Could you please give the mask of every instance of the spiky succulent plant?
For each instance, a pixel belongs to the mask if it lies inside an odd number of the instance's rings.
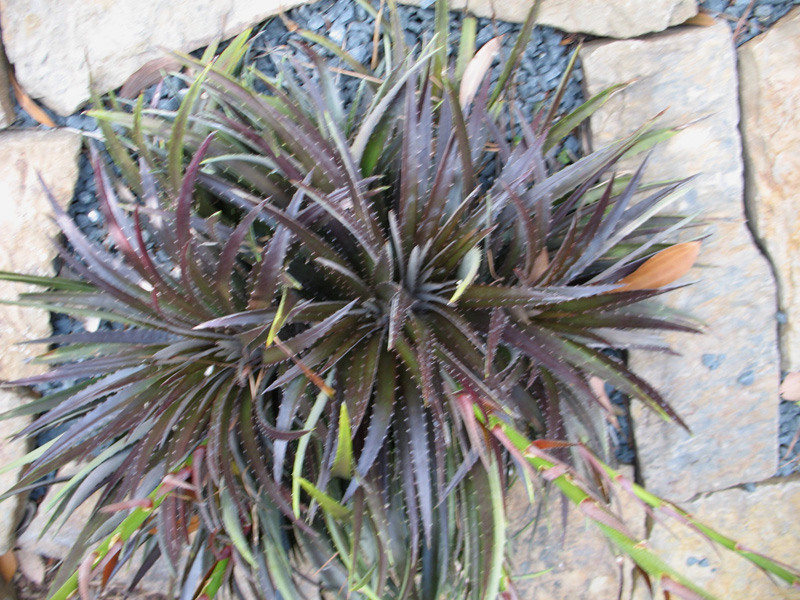
[[[630,177],[612,175],[619,159],[648,143],[648,128],[562,168],[552,160],[553,150],[612,90],[557,120],[561,91],[532,119],[522,112],[507,83],[533,24],[529,20],[502,71],[490,71],[500,42],[494,39],[474,55],[465,34],[458,64],[448,69],[445,3],[439,2],[438,36],[417,51],[404,47],[395,12],[384,34],[386,53],[373,71],[321,39],[304,34],[336,54],[359,84],[357,99],[345,107],[325,59],[302,42],[273,79],[253,71],[233,76],[247,38],[239,37],[217,60],[181,58],[193,76],[179,111],[143,110],[141,99],[133,114],[98,111],[113,156],[127,183],[124,204],[97,151],[91,155],[111,247],[94,244],[53,204],[67,243],[60,253],[72,277],[22,279],[51,288],[21,300],[54,311],[115,321],[119,328],[50,338],[58,347],[41,357],[55,369],[16,384],[63,380],[78,382],[15,413],[43,413],[21,433],[28,436],[66,422],[67,431],[35,453],[18,490],[75,459],[88,462],[62,493],[56,516],[103,490],[95,512],[53,588],[53,598],[64,598],[97,575],[104,581],[139,546],[145,549],[141,575],[160,556],[179,572],[188,597],[211,597],[222,585],[263,598],[300,598],[305,577],[335,598],[492,598],[506,584],[504,494],[515,468],[524,479],[543,469],[577,503],[591,497],[565,472],[572,464],[553,444],[530,441],[571,437],[601,449],[593,415],[608,409],[592,389],[592,377],[606,381],[667,417],[681,421],[653,388],[601,350],[651,344],[629,332],[647,329],[693,330],[693,322],[646,301],[664,291],[639,268],[652,255],[667,248],[684,220],[656,215],[681,185],[641,186],[644,165]],[[623,550],[627,549],[610,516],[589,512]],[[130,134],[120,139],[109,123],[125,125]],[[103,543],[82,559],[94,540]]]

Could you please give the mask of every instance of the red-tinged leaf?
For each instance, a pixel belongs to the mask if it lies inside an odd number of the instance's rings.
[[[190,230],[190,214],[193,194],[195,186],[198,180],[198,173],[205,155],[214,138],[213,132],[205,139],[196,152],[187,168],[180,185],[177,204],[175,213],[176,217],[175,229],[178,237],[178,245],[180,249],[184,248],[190,239],[191,235]]]
[[[546,469],[541,472],[541,476],[548,481],[553,481],[558,478],[571,471],[566,465],[558,464]]]
[[[800,372],[789,372],[781,384],[779,390],[781,398],[788,401],[800,401]]]
[[[396,378],[396,363],[392,354],[384,350],[381,354],[376,375],[375,396],[372,408],[372,413],[364,440],[364,444],[357,461],[357,472],[361,478],[366,477],[378,456],[389,431],[394,410],[397,383]],[[347,501],[352,495],[357,487],[357,480],[353,479],[344,496],[343,502]]]
[[[500,49],[503,36],[497,36],[484,44],[475,54],[466,67],[463,74],[459,90],[459,103],[463,111],[471,103]]]
[[[382,335],[374,334],[357,346],[349,353],[350,359],[349,368],[343,372],[343,382],[344,398],[348,408],[352,431],[356,432],[363,419],[369,404],[376,379],[379,361],[384,343]]]
[[[160,490],[166,493],[175,489],[182,489],[196,493],[200,492],[195,487],[184,480],[191,474],[188,470],[184,470],[175,475],[169,474],[162,479],[162,483]]]
[[[535,446],[540,449],[567,448],[575,446],[575,443],[556,440],[551,440],[542,439],[538,440],[535,440],[531,443]]]
[[[696,241],[678,244],[661,251],[646,261],[635,271],[618,282],[621,286],[617,291],[631,291],[661,288],[674,282],[686,274],[694,264],[699,254],[701,242]]]
[[[105,589],[106,586],[118,562],[123,546],[122,541],[116,541],[109,549],[105,556],[95,568],[94,571],[100,571],[101,575],[101,589]]]
[[[97,557],[97,553],[93,552],[86,556],[80,564],[78,571],[78,590],[81,600],[92,600],[89,588],[92,572],[94,562]]]
[[[323,239],[295,218],[267,202],[262,208],[263,212],[283,225],[299,238],[303,245],[304,249],[317,256],[321,256],[330,260],[346,264],[336,251],[331,248]],[[249,210],[260,203],[260,199],[252,195],[237,189],[235,190],[228,184],[208,176],[200,175],[201,182],[212,191],[236,206]],[[263,221],[270,222],[265,217]]]
[[[601,405],[606,411],[608,417],[613,425],[618,428],[619,426],[614,410],[609,397],[605,390],[605,381],[598,377],[594,376],[590,376],[588,380],[589,385]]]
[[[181,66],[181,62],[173,57],[167,56],[163,56],[149,61],[127,78],[118,95],[121,98],[135,98],[146,88],[162,80],[165,73],[177,70]]]
[[[258,217],[263,206],[269,202],[267,198],[244,217],[236,228],[230,235],[221,252],[214,280],[220,293],[231,309],[234,305],[232,299],[234,288],[235,262],[242,243],[249,232],[254,221]]]
[[[404,393],[408,402],[407,411],[411,455],[414,466],[413,470],[418,492],[419,507],[423,525],[423,534],[429,546],[432,540],[433,518],[433,493],[432,468],[430,456],[427,421],[421,398],[413,396],[411,379],[405,378]]]
[[[633,539],[633,535],[624,523],[606,509],[601,506],[597,501],[591,498],[585,498],[578,506],[579,510],[586,516],[596,522],[605,525]]]
[[[684,600],[706,600],[708,597],[697,592],[680,583],[677,582],[668,575],[662,575],[660,579],[662,589],[667,596],[670,592],[671,593]]]

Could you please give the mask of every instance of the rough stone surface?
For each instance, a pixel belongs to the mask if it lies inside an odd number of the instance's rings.
[[[761,553],[789,565],[800,564],[800,521],[797,516],[800,505],[800,481],[785,482],[760,484],[751,492],[736,488],[707,495],[682,506],[699,520],[730,536],[745,547]],[[772,600],[800,600],[800,590],[777,584],[746,560],[722,548],[713,547],[703,538],[679,525],[673,525],[668,532],[663,526],[653,530],[649,542],[650,547],[671,566],[718,598]]]
[[[662,31],[668,27],[682,23],[697,13],[696,0],[544,0],[536,22],[570,32],[581,32],[604,37],[629,38],[652,32]],[[482,17],[495,17],[503,21],[520,22],[524,21],[533,2],[521,0],[450,0],[450,6],[453,10],[466,8],[476,15]],[[425,6],[432,5],[434,0],[400,0],[404,3]]]
[[[653,181],[697,175],[685,196],[670,210],[685,214],[700,212],[707,225],[699,263],[683,281],[698,281],[695,285],[668,294],[667,304],[694,315],[708,325],[705,335],[671,334],[664,336],[681,355],[676,357],[644,352],[631,354],[631,367],[654,384],[687,422],[693,436],[634,402],[633,415],[643,478],[649,489],[670,499],[687,500],[699,492],[722,489],[741,483],[761,480],[774,474],[777,466],[778,402],[778,370],[775,285],[769,265],[757,249],[746,226],[743,211],[742,168],[734,50],[729,29],[722,23],[706,28],[687,28],[645,40],[622,41],[589,46],[581,53],[589,93],[596,93],[618,82],[635,81],[594,116],[591,123],[595,145],[600,146],[630,132],[666,108],[661,124],[685,124],[702,118],[654,150],[647,176]]]
[[[97,89],[102,92],[118,87],[141,66],[154,59],[164,56],[164,48],[188,51],[201,47],[216,39],[225,39],[270,16],[299,4],[304,0],[179,0],[168,2],[156,0],[0,0],[3,39],[10,62],[14,64],[17,80],[31,97],[40,99],[49,107],[63,115],[71,114],[89,98],[90,73]]]
[[[18,539],[17,544],[19,548],[45,557],[63,560],[75,544],[81,531],[89,519],[101,492],[97,492],[70,513],[66,519],[60,516],[51,527],[44,531],[51,517],[46,509],[49,499],[54,497],[67,483],[59,483],[50,487],[44,501],[40,506],[34,518]],[[132,600],[145,594],[166,593],[170,589],[171,577],[164,561],[158,561],[137,586]],[[114,576],[113,585],[127,588],[137,570],[133,567],[134,563],[128,563]],[[76,474],[78,470],[77,466],[71,465],[59,471],[59,476]]]
[[[0,128],[4,128],[11,124],[15,119],[14,105],[11,96],[11,86],[9,78],[9,66],[2,45],[0,45]]]
[[[65,206],[70,200],[77,176],[77,157],[80,146],[79,136],[63,131],[0,132],[0,260],[0,270],[39,275],[49,275],[54,254],[51,239],[57,230],[49,217],[51,211],[37,177],[38,171],[57,199]],[[0,306],[0,380],[13,380],[40,372],[41,366],[26,364],[26,360],[36,355],[40,347],[14,345],[22,340],[46,337],[51,332],[47,314],[35,309],[12,306]],[[21,429],[27,422],[24,417],[2,422],[3,435],[0,439],[0,465],[5,465],[27,452],[27,445],[19,441],[10,442],[5,436]],[[12,497],[0,505],[0,555],[11,546],[19,506],[18,497]],[[26,400],[25,392],[13,389],[0,389],[0,413],[10,410]],[[0,281],[0,299],[12,299],[25,290],[23,286]],[[0,475],[0,490],[5,491],[17,481],[19,469]]]
[[[800,245],[800,123],[797,116],[800,112],[800,6],[765,33],[739,48],[740,95],[746,176],[745,198],[756,233],[771,259],[778,281],[780,307],[786,318],[780,327],[783,370],[791,371],[800,370]]]
[[[534,578],[516,580],[515,586],[520,598],[528,600],[574,600],[578,598],[616,598],[621,585],[626,592],[632,588],[632,565],[626,560],[619,559],[601,531],[570,503],[565,531],[562,525],[562,498],[555,489],[535,526],[536,509],[530,503],[522,484],[511,489],[507,502],[507,509],[510,521],[508,533],[511,540],[511,555],[514,575],[518,577],[550,570]],[[645,514],[627,495],[612,503],[612,510],[623,518],[636,537],[641,538],[645,535]],[[622,471],[627,478],[632,475],[630,471]]]

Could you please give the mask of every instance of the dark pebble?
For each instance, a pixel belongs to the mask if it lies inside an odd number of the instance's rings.
[[[721,365],[725,358],[726,354],[703,354],[701,358],[703,365],[712,371],[716,369]]]
[[[751,369],[747,369],[741,373],[737,379],[738,383],[744,386],[749,386],[753,384],[755,379],[754,371]]]

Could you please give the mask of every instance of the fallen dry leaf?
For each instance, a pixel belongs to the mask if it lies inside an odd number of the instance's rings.
[[[475,54],[466,67],[464,71],[459,91],[459,102],[462,108],[466,107],[474,98],[483,80],[500,48],[502,36],[498,36],[485,43]]]
[[[656,289],[670,284],[679,279],[689,271],[696,260],[700,250],[701,242],[696,241],[678,244],[660,251],[642,264],[632,273],[617,282],[623,286],[613,291],[631,291],[647,289]]]
[[[17,571],[18,563],[13,549],[0,556],[0,575],[6,583],[10,583]]]
[[[535,282],[546,272],[550,264],[548,251],[544,247],[535,259],[532,268],[530,276],[530,281]]]
[[[180,63],[177,59],[166,56],[149,61],[132,74],[125,82],[120,90],[119,97],[124,98],[135,98],[145,89],[151,85],[159,82],[163,78],[162,73],[176,70],[180,67]]]
[[[9,73],[9,77],[18,103],[31,117],[41,124],[45,125],[52,128],[56,128],[56,124],[38,104],[28,96],[26,92],[21,87],[14,77],[13,73]]]
[[[689,25],[706,27],[710,27],[716,24],[716,19],[710,15],[706,13],[701,12],[685,21],[682,25]]]
[[[800,401],[800,372],[789,372],[781,384],[779,391],[781,398],[788,401]]]
[[[608,418],[614,427],[619,428],[619,424],[615,415],[613,406],[609,397],[605,390],[605,381],[597,376],[591,376],[588,381],[590,388],[600,403],[607,412]]]

